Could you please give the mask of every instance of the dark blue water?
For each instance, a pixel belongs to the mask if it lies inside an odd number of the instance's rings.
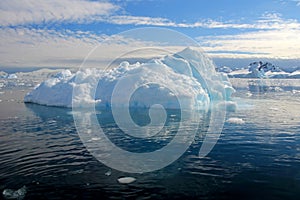
[[[0,120],[0,187],[1,193],[5,188],[18,189],[25,185],[27,189],[25,199],[188,199],[298,199],[300,194],[300,101],[299,94],[295,88],[288,91],[252,91],[252,96],[246,95],[244,89],[237,93],[238,110],[234,112],[228,112],[226,117],[238,117],[244,120],[245,124],[234,124],[226,122],[219,140],[211,152],[204,158],[199,158],[198,153],[202,143],[209,117],[203,117],[201,127],[194,142],[180,158],[169,166],[154,172],[138,174],[125,173],[107,167],[92,156],[82,143],[75,127],[71,109],[50,107],[22,103],[22,98],[28,89],[10,88],[8,90],[2,89],[0,107],[1,111]],[[116,133],[111,135],[112,140],[117,144],[134,151],[142,151],[159,148],[165,144],[154,145],[155,143],[140,141],[139,145],[132,145],[130,137],[122,137],[113,121],[109,112],[103,111],[97,116],[102,126],[107,128],[107,134]],[[135,177],[136,181],[127,185],[118,184],[117,178],[128,176]],[[135,119],[146,124],[149,119],[140,116]],[[180,118],[175,118],[168,126],[173,127]],[[178,116],[174,110],[170,111],[171,116]],[[111,171],[111,175],[106,175],[107,171]]]

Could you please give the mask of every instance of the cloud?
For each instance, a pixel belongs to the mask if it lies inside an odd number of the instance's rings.
[[[295,5],[300,6],[300,0],[292,0],[298,4]]]
[[[58,22],[91,23],[96,22],[121,25],[134,25],[155,26],[168,27],[191,28],[225,29],[271,29],[294,28],[300,28],[300,24],[297,20],[289,19],[282,19],[279,13],[266,13],[258,20],[248,23],[240,23],[229,21],[218,21],[211,19],[203,19],[192,23],[182,22],[176,22],[166,18],[141,16],[120,15],[116,12],[122,10],[119,6],[112,3],[106,2],[79,0],[54,0],[50,1],[38,0],[24,0],[21,2],[17,0],[2,0],[0,3],[0,27],[11,26],[46,23],[53,22]]]
[[[15,29],[11,28],[2,28],[0,31],[0,41],[1,45],[0,49],[1,55],[1,66],[60,66],[64,65],[68,66],[71,63],[76,66],[80,65],[84,58],[96,45],[107,37],[106,35],[94,35],[88,32],[84,32],[80,31],[74,32],[68,30],[58,32],[54,30],[40,29],[19,28]],[[74,63],[74,59],[79,62]]]
[[[166,18],[161,18],[138,16],[134,16],[120,15],[110,16],[105,19],[100,19],[112,24],[125,25],[140,25],[157,26],[168,27],[191,28],[196,28],[219,29],[284,29],[288,28],[293,29],[300,29],[300,24],[297,20],[291,19],[282,19],[279,13],[266,13],[258,20],[254,21],[251,23],[245,23],[223,22],[210,19],[205,19],[192,23],[180,23],[172,21]]]
[[[237,34],[210,36],[203,36],[197,37],[197,39],[204,49],[207,52],[214,57],[241,58],[269,58],[292,59],[300,59],[300,24],[297,20],[291,19],[283,19],[279,13],[266,13],[252,24],[213,24],[209,27],[216,27],[244,29],[249,29],[245,34],[245,32]]]
[[[208,36],[203,37],[203,36],[198,37],[197,39],[204,49],[206,51],[210,52],[211,55],[215,57],[243,58],[258,57],[272,58],[291,59],[300,59],[300,29],[283,29],[281,30],[265,30],[255,31],[244,33],[232,35]]]
[[[25,0],[21,1],[17,0],[0,0],[0,26],[12,26],[19,25],[44,23],[51,22],[74,21],[79,22],[90,21],[94,17],[106,16],[111,14],[120,8],[112,3],[106,2],[91,1],[79,0],[53,0],[49,1],[39,0]]]
[[[62,31],[44,29],[22,28],[11,28],[7,27],[0,29],[0,54],[1,66],[24,67],[34,67],[38,66],[49,67],[57,66],[64,67],[79,67],[85,59],[86,66],[93,67],[106,67],[113,61],[122,55],[125,58],[144,58],[154,56],[163,52],[155,51],[157,50],[146,49],[152,47],[155,49],[157,42],[145,41],[131,37],[126,37],[123,35],[116,35],[112,36],[104,35],[96,35],[87,31],[72,31],[68,30]]]
[[[178,26],[177,24],[165,18],[155,18],[151,17],[135,16],[131,16],[122,15],[118,16],[112,16],[107,19],[107,22],[112,24],[125,25],[142,25],[159,26],[174,27]]]
[[[182,49],[182,46],[171,46],[171,43],[166,46],[159,46],[164,44],[159,41],[159,45],[141,40],[132,38],[130,39],[119,36],[97,35],[87,31],[54,30],[25,28],[11,28],[8,27],[0,29],[0,52],[1,66],[40,66],[49,67],[56,66],[79,67],[87,55],[98,45],[102,45],[102,48],[89,57],[89,61],[88,65],[95,66],[106,66],[117,57],[126,53],[125,57],[132,58],[132,54],[127,53],[141,47],[168,48],[175,52]],[[300,59],[300,30],[296,29],[286,29],[278,30],[260,30],[232,35],[204,36],[200,36],[196,38],[202,48],[211,56],[217,58],[265,58],[296,59]],[[134,52],[134,56],[146,52]]]
[[[199,36],[197,39],[204,50],[214,57],[239,58],[243,57],[246,58],[261,57],[272,58],[300,58],[300,23],[294,19],[284,19],[279,13],[266,13],[256,20],[246,22],[234,21],[218,21],[211,19],[204,19],[194,22],[176,22],[166,18],[141,16],[120,15],[121,8],[113,3],[107,2],[76,0],[54,0],[50,1],[38,0],[2,0],[0,3],[0,52],[1,66],[79,66],[88,53],[96,46],[111,36],[105,35],[99,35],[86,31],[74,31],[61,29],[53,30],[47,29],[47,26],[38,26],[45,28],[41,29],[28,28],[30,24],[42,24],[67,22],[82,23],[90,23],[95,22],[122,25],[129,25],[171,27],[190,29],[196,28],[211,29],[230,29],[243,30],[243,33],[228,35],[206,36]],[[123,38],[118,38],[119,44],[107,45],[104,52],[100,52],[101,55],[89,59],[97,64],[100,59],[105,60],[109,60],[113,59],[115,55],[119,55],[123,52],[130,51],[128,40],[124,41]],[[145,41],[130,40],[132,47],[145,45]],[[178,49],[178,47],[173,47],[173,49]]]

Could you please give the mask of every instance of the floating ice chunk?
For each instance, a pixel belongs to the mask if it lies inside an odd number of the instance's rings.
[[[135,179],[137,178],[131,177],[121,177],[123,178],[119,178],[118,181],[119,183],[124,184],[129,184],[137,180]]]
[[[294,90],[293,88],[292,93],[295,94],[300,93],[300,90]]]
[[[227,119],[226,122],[233,124],[243,124],[246,122],[241,118],[232,117],[232,118]]]
[[[15,199],[20,200],[24,199],[25,196],[27,192],[27,190],[26,186],[23,186],[23,187],[17,190],[9,189],[5,189],[2,194],[3,194],[4,199]]]
[[[274,91],[279,92],[283,91],[284,90],[280,87],[276,86],[274,89]]]
[[[251,97],[252,95],[252,94],[249,90],[246,94],[247,97]]]
[[[6,78],[8,74],[6,72],[2,71],[0,71],[0,78]]]
[[[110,168],[105,174],[106,176],[110,176],[112,172]]]
[[[18,78],[16,74],[9,74],[7,77],[7,79],[17,79]]]
[[[274,111],[278,111],[281,110],[277,107],[271,107],[269,109]]]
[[[223,66],[216,69],[218,70],[216,71],[221,72],[228,73],[232,72],[232,69],[231,68],[226,66]]]
[[[97,141],[102,139],[98,137],[97,137],[92,137],[91,140],[93,141]]]

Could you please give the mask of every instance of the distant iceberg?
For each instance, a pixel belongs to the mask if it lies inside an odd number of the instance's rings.
[[[19,77],[17,75],[13,73],[14,74],[9,74],[7,77],[7,79],[17,79]]]
[[[297,70],[293,72],[288,75],[290,79],[291,78],[300,78],[300,70]]]
[[[5,78],[9,75],[5,72],[3,71],[0,71],[0,78]]]
[[[277,79],[284,78],[300,78],[300,70],[296,70],[291,72],[282,70],[282,69],[268,62],[264,62],[260,61],[258,62],[254,62],[250,63],[247,67],[240,69],[233,70],[229,70],[228,67],[223,67],[219,68],[220,71],[225,73],[231,78],[273,78]]]
[[[182,51],[172,55],[168,55],[160,59],[154,59],[145,63],[140,63],[130,64],[126,61],[122,62],[118,67],[109,70],[89,69],[85,69],[72,74],[70,70],[65,70],[38,85],[30,92],[25,96],[24,101],[50,106],[77,107],[82,107],[94,105],[101,107],[110,107],[111,99],[116,86],[121,90],[115,100],[119,106],[126,106],[124,96],[129,96],[128,92],[133,85],[135,87],[130,102],[130,107],[137,107],[148,108],[154,104],[160,104],[166,108],[179,108],[178,98],[183,99],[180,108],[187,109],[199,109],[207,107],[213,101],[230,101],[231,95],[234,91],[232,86],[225,74],[216,72],[213,63],[200,52],[191,48],[187,48]]]

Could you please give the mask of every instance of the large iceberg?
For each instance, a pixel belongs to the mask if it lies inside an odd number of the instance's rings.
[[[72,74],[68,69],[63,71],[43,82],[25,96],[24,101],[51,106],[78,107],[82,107],[94,105],[101,107],[110,107],[112,98],[114,96],[114,103],[121,107],[126,106],[148,108],[154,104],[159,104],[167,108],[199,109],[206,108],[213,101],[230,101],[230,97],[234,90],[225,74],[216,72],[213,63],[200,52],[190,48],[183,49],[183,51],[144,63],[129,64],[127,61],[123,61],[119,66],[109,70],[91,69],[84,69]],[[130,95],[130,101],[128,105],[127,101]],[[180,106],[177,99],[181,99]],[[114,91],[118,89],[118,93]]]

